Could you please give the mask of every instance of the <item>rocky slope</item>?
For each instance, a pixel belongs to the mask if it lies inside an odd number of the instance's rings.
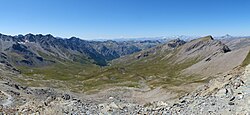
[[[226,44],[226,45],[230,47],[230,49],[232,49],[233,50],[242,48],[250,46],[250,38],[248,37],[231,37],[233,38],[223,39],[221,40],[222,42]]]
[[[121,57],[121,58],[112,61],[112,66],[103,70],[103,72],[95,76],[94,79],[112,76],[108,73],[110,73],[118,78],[117,82],[119,82],[119,78],[122,79],[128,78],[125,80],[140,85],[137,87],[142,87],[141,83],[145,83],[150,88],[154,89],[158,87],[163,87],[176,92],[186,92],[192,91],[195,86],[208,82],[213,76],[219,73],[223,73],[230,70],[239,65],[243,62],[247,55],[249,51],[249,47],[241,48],[237,50],[233,50],[229,49],[229,47],[218,40],[213,39],[211,35],[197,39],[193,40],[187,43],[181,40],[174,40],[162,45],[155,47],[130,55]],[[141,81],[141,82],[135,82],[134,78],[135,79]],[[125,77],[127,76],[131,76],[131,78]],[[189,88],[184,88],[188,86]]]
[[[235,67],[241,65],[244,60],[246,57],[250,49],[250,47],[248,46],[243,46],[236,48],[229,44],[225,44],[223,42],[214,42],[216,41],[212,42],[213,46],[204,50],[201,52],[199,53],[198,51],[198,54],[201,54],[206,57],[202,59],[202,60],[195,64],[189,67],[184,70],[184,74],[197,74],[204,75],[208,76],[217,74],[218,73],[223,73],[227,71],[231,70]],[[236,46],[239,43],[235,43]],[[245,42],[243,41],[242,41],[243,43]],[[221,46],[223,44],[225,45]]]
[[[71,54],[79,54],[79,52],[85,52],[86,48],[90,48],[87,54],[92,51],[97,52],[101,55],[109,57],[113,53],[102,49],[108,46],[120,53],[124,50],[119,49],[120,45],[115,45],[112,41],[102,42],[90,42],[84,41],[84,45],[81,46],[82,41],[76,38],[72,38],[73,42],[69,45],[67,40],[56,38],[51,42],[41,41],[37,37],[33,42],[31,38],[27,41],[12,41],[17,39],[9,36],[4,38],[1,45],[2,49],[0,64],[0,114],[12,114],[16,113],[27,114],[249,114],[249,85],[250,58],[249,47],[235,48],[231,49],[225,44],[208,36],[187,42],[177,39],[161,45],[135,53],[131,55],[125,56],[113,61],[110,66],[94,69],[89,64],[87,68],[71,61],[70,63],[64,60],[71,60]],[[22,63],[12,61],[20,55],[27,60],[31,60],[35,64],[41,64],[36,56],[40,54],[36,51],[42,51],[48,54],[54,55],[59,54],[48,59],[48,55],[42,55],[48,60],[43,61],[42,69],[34,67],[28,70],[26,74],[21,71],[11,64],[17,65]],[[55,62],[60,62],[65,64],[63,69],[61,65],[45,67]],[[50,40],[49,36],[42,39]],[[78,61],[83,57],[77,57]],[[124,42],[125,46],[130,46]],[[11,56],[16,56],[13,60]],[[89,60],[87,57],[84,62]],[[93,44],[99,44],[94,47]],[[39,44],[47,45],[46,47]]]
[[[148,91],[156,89],[160,87],[172,93],[169,97],[177,96],[188,92],[193,91],[196,86],[206,83],[215,75],[221,73],[231,70],[242,63],[249,51],[249,47],[246,47],[233,50],[229,49],[227,45],[223,44],[221,41],[213,39],[210,35],[202,38],[196,39],[186,43],[186,42],[179,39],[173,40],[161,45],[126,56],[120,58],[113,61],[110,66],[104,67],[97,71],[84,71],[84,75],[81,68],[80,72],[71,73],[70,77],[64,77],[64,79],[60,79],[53,77],[53,83],[47,83],[49,78],[45,77],[45,80],[39,78],[39,83],[44,84],[63,84],[59,87],[69,87],[71,90],[73,86],[76,91],[86,92],[90,91],[97,92],[110,88],[120,86],[130,87],[143,89],[144,91]],[[77,87],[70,84],[72,83],[77,83]],[[75,73],[80,73],[76,76],[72,76],[72,74],[75,75]],[[37,78],[39,76],[33,76],[33,78]],[[141,100],[147,100],[146,98]],[[33,83],[37,82],[35,80]],[[159,97],[163,95],[159,95]]]
[[[181,98],[180,97],[180,102],[176,104],[170,110],[175,112],[173,113],[192,114],[226,114],[224,115],[231,114],[236,114],[238,115],[249,114],[250,110],[249,108],[250,104],[249,99],[250,99],[249,84],[249,74],[250,66],[247,66],[243,72],[241,73],[239,69],[239,68],[234,69],[232,72],[225,75],[221,75],[216,79],[212,80],[207,84],[199,88],[196,91]]]
[[[118,58],[121,56],[131,54],[156,45],[161,43],[157,41],[145,41],[138,44],[138,42],[126,42],[104,41],[102,42],[82,40],[78,38],[74,37],[67,39],[57,38],[50,35],[43,35],[39,34],[39,35],[28,34],[24,36],[23,35],[13,36],[9,36],[0,34],[0,50],[2,54],[7,55],[7,60],[11,63],[18,66],[28,66],[37,67],[44,66],[56,63],[56,62],[64,60],[77,62],[84,63],[94,63],[102,66],[107,65],[107,62],[113,59]]]
[[[249,88],[250,84],[249,79],[250,73],[250,64],[244,68],[242,67],[238,67],[231,71],[219,75],[208,83],[199,87],[191,93],[188,93],[177,99],[166,101],[154,101],[144,104],[138,103],[136,99],[131,97],[131,89],[115,89],[100,93],[91,95],[86,95],[78,94],[47,88],[36,88],[24,87],[6,77],[1,77],[0,87],[1,95],[1,99],[0,114],[12,114],[16,113],[27,114],[170,114],[168,115],[177,114],[181,114],[185,115],[194,114],[241,114],[249,114],[250,111],[249,106],[250,93]],[[7,67],[1,64],[1,74],[5,74],[9,76],[14,75],[20,76],[19,74]]]

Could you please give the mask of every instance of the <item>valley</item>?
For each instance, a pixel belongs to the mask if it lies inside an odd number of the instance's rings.
[[[35,35],[31,34],[14,36],[9,36],[1,34],[0,39],[1,56],[0,61],[1,84],[0,92],[1,90],[0,112],[7,114],[19,113],[24,114],[110,114],[153,114],[157,113],[164,114],[198,114],[199,110],[205,114],[212,112],[227,113],[227,109],[235,113],[245,113],[249,112],[248,105],[240,104],[249,98],[248,85],[249,58],[250,42],[250,38],[215,39],[211,36],[207,36],[187,41],[177,39],[163,40],[166,42],[159,42],[162,40],[132,41],[88,41],[73,37],[68,39],[58,38],[51,35]],[[226,111],[220,111],[222,104]],[[196,106],[203,102],[206,105]],[[240,110],[234,107],[239,104]]]
[[[249,8],[250,0],[119,0],[5,0],[1,1],[0,12],[1,16],[0,23],[0,115],[250,115],[250,21]]]

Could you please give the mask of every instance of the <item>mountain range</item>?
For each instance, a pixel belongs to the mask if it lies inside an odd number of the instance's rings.
[[[9,36],[0,34],[0,46],[1,55],[7,59],[7,61],[15,65],[35,67],[44,66],[48,65],[62,61],[71,61],[83,63],[92,63],[103,66],[107,65],[107,62],[113,59],[118,58],[121,56],[131,54],[142,50],[148,48],[158,45],[161,42],[155,41],[151,41],[125,42],[118,42],[109,40],[103,42],[82,40],[78,38],[74,37],[67,39],[57,38],[50,35],[43,35],[39,34],[39,35],[28,34],[24,36],[23,35],[13,36]]]
[[[103,41],[89,41],[74,37],[67,39],[58,38],[51,35],[37,35],[29,34],[25,35],[11,36],[0,34],[0,86],[0,100],[6,110],[13,110],[9,107],[19,108],[14,110],[23,113],[34,111],[32,110],[47,112],[47,114],[52,114],[49,108],[51,107],[67,114],[71,111],[91,110],[91,113],[107,113],[124,112],[141,110],[146,108],[150,110],[156,110],[159,106],[171,113],[179,110],[194,113],[186,106],[192,106],[192,103],[198,103],[203,100],[202,95],[209,96],[205,99],[213,99],[209,93],[214,93],[221,89],[225,86],[227,96],[229,91],[227,87],[241,87],[233,82],[244,84],[236,79],[241,79],[240,74],[250,63],[250,38],[241,38],[228,36],[219,39],[208,36],[192,39],[184,39],[149,40],[115,41],[111,40]],[[170,106],[164,102],[171,103],[172,100],[181,100],[185,98],[189,98],[178,103],[173,102],[169,109],[165,108]],[[201,96],[193,101],[189,101],[198,96]],[[203,86],[201,91],[196,87]],[[228,84],[226,86],[223,81]],[[232,80],[233,84],[229,84]],[[229,73],[232,72],[237,74]]]

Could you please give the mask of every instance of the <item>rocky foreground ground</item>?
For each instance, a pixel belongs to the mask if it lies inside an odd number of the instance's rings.
[[[204,115],[209,114],[226,114],[224,115],[232,114],[239,115],[250,114],[250,65],[245,68],[236,68],[228,73],[219,75],[216,79],[211,80],[208,84],[199,87],[193,92],[185,95],[177,99],[169,101],[156,101],[144,104],[139,104],[136,100],[131,98],[131,89],[116,89],[107,91],[103,94],[87,95],[81,95],[49,88],[36,88],[24,87],[9,79],[4,77],[1,78],[0,87],[0,114],[14,114],[18,113],[23,114],[43,114],[50,115],[71,114],[75,115],[82,114],[149,114],[167,114],[165,115],[180,114],[186,115],[195,114],[200,114]],[[2,76],[6,71],[2,70]]]

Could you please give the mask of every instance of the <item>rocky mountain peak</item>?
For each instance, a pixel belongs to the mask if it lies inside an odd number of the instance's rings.
[[[226,53],[230,51],[231,51],[228,46],[223,43],[222,42],[218,40],[214,40],[212,36],[204,36],[206,37],[199,38],[191,41],[187,43],[182,46],[178,55],[180,55],[181,59],[178,60],[181,60],[191,58],[197,57],[198,56],[201,60],[204,57],[213,56],[215,54]]]
[[[186,42],[178,38],[177,39],[171,40],[167,43],[168,46],[172,48],[175,48],[182,45],[186,43]]]
[[[211,35],[207,35],[209,36],[206,36],[202,38],[200,38],[201,40],[208,41],[214,40],[214,39]]]
[[[54,38],[54,36],[50,34],[46,34],[48,35],[44,35],[49,38]]]
[[[67,40],[74,42],[81,42],[86,41],[79,38],[72,36],[74,37],[72,37]]]
[[[185,50],[186,48],[185,52],[190,52],[188,51],[199,49],[205,47],[203,46],[208,46],[210,44],[211,46],[211,44],[214,40],[212,36],[206,36],[201,38],[195,39],[191,41],[187,44]]]
[[[225,35],[220,38],[225,39],[230,39],[234,37],[228,34]]]
[[[79,38],[72,36],[74,37],[68,38],[74,40],[79,39]]]

